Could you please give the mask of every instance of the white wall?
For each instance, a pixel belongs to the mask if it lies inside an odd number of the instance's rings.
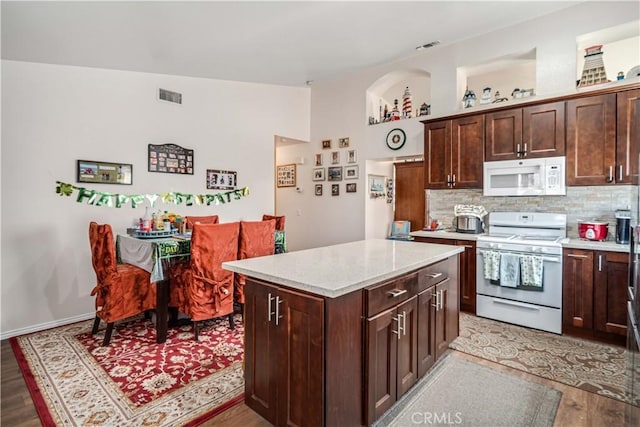
[[[452,45],[447,45],[446,39],[442,44],[415,55],[408,59],[366,69],[349,76],[329,82],[315,82],[311,92],[311,145],[299,148],[299,154],[313,159],[313,154],[320,151],[320,140],[350,136],[352,148],[357,149],[360,168],[359,190],[365,186],[363,168],[368,160],[383,160],[403,156],[420,155],[423,151],[423,128],[420,122],[424,117],[369,126],[367,122],[367,104],[374,105],[376,100],[367,99],[367,90],[384,75],[405,70],[423,70],[430,74],[431,84],[430,104],[433,118],[458,113],[465,84],[457,80],[458,67],[482,64],[490,60],[536,49],[535,90],[539,98],[576,92],[576,37],[638,19],[639,9],[636,2],[586,2],[553,14]],[[290,236],[290,241],[298,248],[312,247],[361,239],[371,235],[365,216],[366,199],[362,197],[332,197],[312,198],[312,193],[308,191],[301,203],[308,207],[303,216],[288,218],[288,226],[300,222],[305,227],[297,227],[302,233]],[[397,127],[404,129],[407,135],[407,142],[401,150],[393,151],[386,147],[385,138],[388,132]],[[311,177],[300,174],[301,185],[311,185]]]
[[[2,216],[1,329],[4,337],[92,315],[94,300],[90,293],[95,283],[88,241],[88,222],[111,223],[115,231],[122,231],[144,213],[144,207],[118,209],[77,203],[74,198],[55,195],[55,180],[75,184],[76,159],[133,163],[133,185],[76,184],[100,191],[128,194],[160,193],[174,191],[197,194],[217,192],[205,188],[205,169],[237,170],[239,187],[250,187],[249,196],[225,205],[207,207],[157,204],[158,209],[169,209],[183,215],[212,213],[219,214],[222,222],[244,219],[259,219],[263,213],[274,213],[274,134],[309,140],[310,126],[310,94],[308,89],[65,66],[2,61]],[[195,150],[194,175],[178,175],[147,172],[147,147],[149,143],[173,143]],[[159,87],[183,93],[182,106],[157,101],[156,92]]]
[[[368,175],[386,176],[389,180],[394,178],[394,171],[393,162],[389,161],[366,161],[366,171],[365,182],[362,190],[365,200],[365,224],[365,239],[385,238],[389,235],[390,225],[394,218],[393,203],[387,203],[387,198],[370,198],[369,193],[369,188]]]

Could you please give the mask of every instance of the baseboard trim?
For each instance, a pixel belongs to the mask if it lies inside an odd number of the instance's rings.
[[[53,321],[30,326],[9,331],[0,332],[0,340],[3,340],[22,335],[62,326],[81,321],[95,318],[95,312],[89,313],[80,315],[58,320]]]

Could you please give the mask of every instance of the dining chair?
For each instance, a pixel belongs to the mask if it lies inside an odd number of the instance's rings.
[[[219,224],[219,215],[210,215],[208,216],[185,216],[186,226],[187,229],[193,229],[193,225],[197,223],[202,224]]]
[[[176,264],[170,270],[170,307],[177,307],[179,311],[189,316],[193,322],[195,340],[199,339],[199,322],[205,320],[228,315],[230,329],[235,329],[233,315],[234,273],[221,267],[223,262],[236,260],[238,251],[239,222],[219,224],[194,224],[191,239],[191,254],[189,262]]]
[[[273,219],[262,221],[240,221],[240,227],[239,242],[238,259],[245,259],[269,255],[273,255],[275,251],[275,234],[277,221]],[[245,298],[244,290],[246,282],[246,276],[242,274],[236,273],[234,283],[234,301],[240,305],[241,311],[243,313]]]
[[[96,315],[91,333],[95,335],[98,331],[101,320],[105,321],[107,325],[102,346],[107,346],[110,341],[115,322],[156,308],[156,290],[150,279],[150,273],[140,268],[130,264],[117,264],[116,253],[112,229],[109,224],[99,224],[93,221],[89,224],[89,238],[91,249],[93,267],[98,282],[90,294],[96,297],[95,302]]]
[[[275,230],[280,231],[284,231],[285,229],[285,216],[276,216],[272,215],[264,214],[262,218],[263,221],[274,219],[276,220]]]

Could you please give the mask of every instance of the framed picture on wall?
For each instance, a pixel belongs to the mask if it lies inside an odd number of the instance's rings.
[[[315,195],[318,196],[322,196],[323,194],[323,184],[315,184]]]
[[[339,138],[339,148],[345,148],[349,147],[349,137],[342,137],[344,138]]]
[[[357,179],[359,176],[359,169],[358,165],[352,165],[350,166],[346,166],[344,167],[344,171],[345,179]]]
[[[339,196],[339,184],[332,184],[332,196]]]
[[[315,166],[322,166],[323,164],[323,157],[322,153],[320,153],[315,155]]]
[[[369,190],[370,198],[382,198],[386,196],[386,177],[379,175],[368,175]]]
[[[213,170],[207,168],[206,177],[206,189],[212,189],[231,190],[236,188],[237,184],[237,172],[233,171]]]
[[[325,179],[325,168],[315,168],[313,171],[313,181],[324,181]]]
[[[330,139],[326,139],[328,140],[322,140],[321,145],[323,150],[324,149],[331,149],[331,144],[332,140]]]
[[[351,150],[348,150],[347,153],[347,163],[356,163],[357,161],[357,153],[355,149]]]
[[[132,164],[115,163],[83,160],[77,160],[76,176],[77,182],[88,183],[115,184],[132,185]]]
[[[344,169],[340,166],[336,166],[338,167],[328,167],[328,181],[341,181],[342,179],[342,169]]]
[[[340,164],[340,152],[336,151],[333,151],[331,154],[331,164],[334,165]]]
[[[346,186],[346,192],[349,193],[354,193],[356,192],[357,184],[355,183],[347,183]]]
[[[164,144],[160,145],[148,144],[148,172],[154,172],[180,174],[189,174],[193,175],[194,161],[194,150],[181,147],[175,144]]]
[[[296,187],[296,164],[287,164],[285,165],[278,165],[276,172],[276,181],[277,187]]]

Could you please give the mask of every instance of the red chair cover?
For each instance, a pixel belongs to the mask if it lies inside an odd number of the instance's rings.
[[[275,251],[275,233],[277,220],[271,219],[264,221],[241,221],[240,225],[239,248],[238,259],[244,259],[269,255],[273,255]],[[234,300],[242,304],[245,302],[244,288],[246,281],[246,276],[241,274],[236,274],[234,293]]]
[[[219,215],[211,215],[209,216],[185,216],[186,226],[187,229],[193,229],[193,225],[196,223],[205,224],[219,224]]]
[[[239,222],[220,224],[195,224],[191,240],[191,253],[190,262],[174,265],[170,271],[170,304],[189,316],[194,322],[226,315],[233,313],[233,290],[234,280],[233,273],[222,268],[221,263],[237,259],[239,228]]]
[[[285,216],[276,216],[264,214],[262,218],[263,221],[274,219],[276,220],[275,230],[279,231],[284,231],[285,229]]]
[[[93,267],[96,274],[97,284],[90,294],[95,297],[96,316],[109,324],[135,315],[148,310],[155,309],[156,299],[156,288],[150,281],[150,274],[144,270],[129,264],[117,264],[112,228],[109,224],[101,225],[91,221],[89,229],[89,237],[91,249]],[[107,338],[105,344],[109,344]]]

